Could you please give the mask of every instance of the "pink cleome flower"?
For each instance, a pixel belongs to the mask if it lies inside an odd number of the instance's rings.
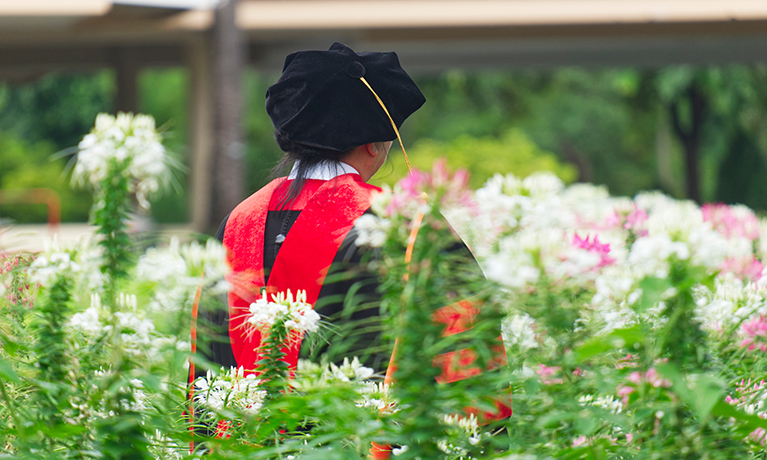
[[[579,435],[578,437],[573,440],[572,446],[574,447],[578,447],[582,445],[587,445],[588,440],[589,439],[582,435]]]
[[[743,280],[757,282],[762,276],[762,272],[764,268],[764,264],[760,260],[753,256],[739,257],[733,257],[727,258],[723,263],[720,270],[725,273],[733,273],[741,279]]]
[[[767,438],[767,431],[763,428],[759,427],[749,434],[749,439],[761,445],[765,445]]]
[[[470,175],[466,169],[460,169],[451,175],[447,168],[447,161],[444,157],[435,162],[431,172],[426,172],[415,170],[397,183],[404,192],[400,195],[395,195],[386,211],[390,215],[394,214],[413,200],[423,199],[424,194],[439,199],[441,206],[447,206],[456,205],[475,210],[477,206],[472,197],[468,184]]]
[[[758,316],[742,324],[740,332],[746,336],[742,341],[740,346],[746,348],[750,351],[758,349],[763,352],[767,351],[767,343],[764,342],[767,340],[767,319],[764,314]]]
[[[608,229],[618,227],[632,232],[638,237],[647,236],[648,232],[646,225],[648,218],[647,212],[634,204],[632,210],[627,213],[626,211],[615,211],[607,217],[602,227]]]
[[[564,380],[559,378],[551,378],[562,369],[557,366],[552,366],[550,367],[543,364],[539,364],[540,368],[535,371],[541,379],[542,382],[547,385],[558,384],[564,383]]]
[[[710,203],[705,205],[701,208],[704,221],[709,222],[716,231],[728,238],[735,237],[745,237],[752,241],[758,239],[760,234],[758,220],[754,213],[744,208],[734,208],[728,205],[720,203],[714,204]]]
[[[585,239],[580,237],[578,234],[575,234],[573,239],[572,246],[578,248],[583,249],[596,254],[600,255],[600,261],[596,268],[599,268],[614,264],[617,260],[609,256],[610,250],[610,244],[604,243],[600,243],[596,234],[593,238],[593,240],[587,235]]]

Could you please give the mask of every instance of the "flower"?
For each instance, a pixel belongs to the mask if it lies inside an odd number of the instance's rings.
[[[453,207],[475,209],[476,205],[468,188],[469,173],[465,170],[460,169],[451,175],[447,168],[445,159],[441,159],[435,162],[431,172],[413,170],[396,184],[393,190],[384,189],[384,198],[379,194],[375,196],[372,208],[379,216],[386,217],[400,216],[410,220],[418,213],[428,213],[431,208],[431,200],[439,204],[441,210],[448,211]]]
[[[354,228],[357,232],[357,236],[355,240],[355,245],[360,246],[379,247],[383,246],[387,238],[387,233],[392,225],[389,219],[379,217],[370,213],[365,213],[356,222]]]
[[[509,345],[514,345],[519,346],[522,350],[527,349],[536,348],[540,345],[536,339],[535,330],[535,322],[531,317],[525,314],[513,314],[505,318],[502,324],[502,331],[504,342]]]
[[[67,276],[72,277],[77,273],[81,271],[81,267],[73,259],[74,252],[66,251],[61,248],[57,239],[55,238],[51,240],[46,240],[44,245],[45,249],[32,263],[30,267],[30,280],[43,286],[49,286],[54,283],[56,279]]]
[[[192,301],[199,286],[211,294],[218,294],[227,292],[229,288],[226,278],[230,271],[225,256],[225,251],[221,243],[214,239],[208,239],[204,246],[197,242],[181,245],[177,237],[172,237],[167,247],[149,249],[139,259],[135,271],[138,280],[150,284],[154,295],[149,305],[152,310],[161,311],[177,311]]]
[[[752,255],[750,255],[743,257],[731,257],[726,259],[721,266],[721,271],[725,273],[732,273],[738,277],[745,280],[756,281],[760,280],[765,266],[759,259]]]
[[[576,232],[572,242],[572,247],[584,250],[587,257],[584,263],[581,264],[581,271],[585,271],[594,270],[605,266],[614,264],[616,259],[609,256],[610,252],[610,244],[600,243],[598,235],[594,235],[593,240],[587,234],[586,238],[581,238]]]
[[[655,368],[650,368],[647,372],[643,373],[639,371],[635,371],[629,374],[626,380],[635,385],[639,385],[646,383],[655,388],[663,387],[666,388],[670,388],[672,384],[671,381],[662,377]],[[626,387],[621,390],[625,394],[632,393]]]
[[[353,380],[360,381],[371,378],[376,373],[373,369],[368,367],[362,366],[357,356],[355,356],[350,362],[347,356],[345,357],[341,366],[338,366],[331,362],[326,370],[326,373],[330,379],[337,379],[346,382]]]
[[[737,237],[744,237],[751,241],[758,239],[760,235],[759,222],[755,214],[748,208],[741,205],[732,206],[721,204],[705,204],[701,209],[704,221],[709,222],[716,231],[728,238]]]
[[[110,162],[115,161],[121,166],[121,173],[131,178],[130,190],[135,193],[140,205],[145,208],[150,207],[147,197],[159,190],[161,184],[168,181],[170,162],[160,137],[155,128],[155,121],[151,116],[120,113],[115,116],[102,113],[97,115],[95,125],[89,134],[85,136],[78,146],[77,162],[73,171],[73,182],[79,185],[89,184],[96,188],[110,173]]]
[[[573,439],[572,446],[574,447],[578,447],[584,445],[588,445],[588,438],[580,434],[577,438]]]
[[[287,293],[281,292],[272,294],[272,300],[268,301],[266,292],[264,291],[262,297],[250,304],[249,311],[246,315],[245,322],[263,333],[267,331],[275,324],[282,321],[286,329],[302,333],[316,331],[319,327],[320,316],[313,310],[311,304],[306,303],[306,291],[301,290],[297,292],[295,299],[288,288]]]
[[[758,349],[763,352],[767,351],[767,329],[767,318],[763,313],[761,315],[743,323],[741,327],[741,334],[745,335],[745,337],[741,343],[741,347],[744,347],[751,351]]]
[[[536,374],[540,377],[542,382],[547,385],[558,384],[564,383],[564,380],[560,378],[551,378],[555,375],[562,369],[557,366],[552,366],[550,367],[543,364],[539,364],[540,368],[536,370]]]
[[[221,410],[225,408],[232,408],[252,415],[258,413],[262,406],[267,392],[259,388],[261,381],[252,374],[245,376],[243,367],[237,368],[233,367],[229,369],[223,368],[216,374],[209,370],[205,377],[199,377],[194,382],[195,391],[194,401],[203,406],[215,410]]]

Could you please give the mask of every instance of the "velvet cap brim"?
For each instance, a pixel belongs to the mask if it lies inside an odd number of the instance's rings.
[[[363,76],[381,99],[398,128],[403,124],[404,120],[424,104],[425,98],[417,86],[401,66],[395,52],[367,52],[357,53],[344,44],[336,42],[326,51],[301,51],[287,55],[280,79],[266,91],[266,109],[276,130],[291,141],[312,147],[344,152],[361,145],[374,142],[391,141],[396,138],[396,134],[387,115],[373,94],[359,78]]]

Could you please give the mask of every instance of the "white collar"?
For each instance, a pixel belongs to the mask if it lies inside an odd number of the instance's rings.
[[[304,179],[329,180],[341,175],[350,174],[355,174],[360,175],[358,171],[352,166],[340,161],[335,161],[327,160],[319,163],[308,168]],[[288,177],[289,180],[296,179],[298,169],[299,161],[296,160]]]

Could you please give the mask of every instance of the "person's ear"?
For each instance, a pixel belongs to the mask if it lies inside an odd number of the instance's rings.
[[[374,157],[378,156],[379,152],[379,149],[376,143],[367,143],[369,144],[365,144],[365,147],[367,152],[370,156]]]

